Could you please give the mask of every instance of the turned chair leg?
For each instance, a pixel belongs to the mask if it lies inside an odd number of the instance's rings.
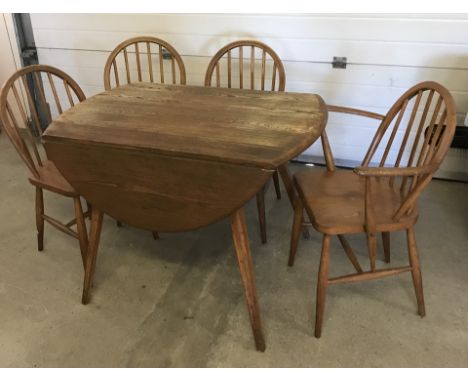
[[[265,186],[257,193],[256,197],[257,205],[258,216],[260,228],[261,240],[262,244],[265,244],[267,240],[266,233],[266,225],[265,204]]]
[[[370,263],[370,268],[371,272],[374,272],[376,268],[376,261],[377,243],[376,239],[375,232],[367,232],[367,239],[368,251]]]
[[[390,233],[388,232],[382,232],[382,237],[384,252],[384,260],[386,263],[390,263]]]
[[[273,179],[276,195],[278,200],[282,199],[281,198],[281,193],[279,179],[278,171],[276,170],[273,175]]]
[[[348,258],[358,273],[363,273],[363,271],[360,265],[358,260],[354,254],[351,247],[344,236],[345,235],[337,234],[338,238]]]
[[[36,187],[36,219],[37,233],[37,237],[38,251],[43,251],[44,227],[44,208],[43,191],[41,187]]]
[[[296,198],[294,209],[294,214],[292,232],[291,236],[290,249],[289,257],[288,262],[288,266],[293,266],[300,236],[302,228],[303,216],[303,205],[300,199]]]
[[[412,270],[412,276],[418,307],[418,313],[421,317],[425,317],[425,307],[423,291],[422,280],[419,257],[415,238],[414,227],[407,229],[407,236],[408,250],[410,263]]]
[[[316,305],[315,335],[316,338],[320,338],[321,334],[323,319],[328,281],[328,276],[330,253],[330,246],[331,236],[325,234],[323,237],[322,250],[317,284]]]

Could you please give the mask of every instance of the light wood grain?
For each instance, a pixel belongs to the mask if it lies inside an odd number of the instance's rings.
[[[116,146],[142,150],[149,150],[158,154],[212,160],[235,164],[244,164],[261,168],[274,169],[310,146],[321,133],[327,111],[322,99],[316,95],[310,94],[210,88],[139,83],[121,87],[90,98],[65,113],[52,123],[46,134],[47,140],[61,139],[82,141],[90,144]],[[133,127],[132,134],[128,134],[128,125]]]

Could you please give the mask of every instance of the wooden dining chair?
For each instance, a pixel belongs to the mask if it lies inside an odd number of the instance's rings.
[[[141,82],[177,84],[186,85],[186,73],[184,63],[180,55],[173,46],[161,39],[150,36],[139,36],[128,39],[119,44],[111,53],[106,62],[104,70],[104,87],[107,90],[134,82]],[[154,239],[159,239],[159,232],[153,232]],[[122,225],[120,221],[116,221],[118,226]]]
[[[268,91],[284,91],[285,87],[285,72],[283,64],[281,60],[274,50],[267,45],[261,42],[252,40],[240,40],[231,43],[221,48],[213,57],[208,66],[205,77],[205,86],[210,86],[246,89]],[[262,243],[266,243],[266,229],[265,202],[264,198],[266,187],[256,195],[258,213]],[[281,199],[278,171],[274,171],[273,178],[277,199]],[[213,82],[213,77],[215,77],[215,85]]]
[[[396,102],[385,116],[352,108],[329,106],[329,111],[359,115],[381,121],[361,166],[352,171],[335,169],[333,158],[325,130],[322,139],[328,171],[301,171],[294,175],[294,183],[300,195],[296,202],[289,258],[289,266],[293,265],[298,242],[304,206],[314,228],[323,234],[321,256],[317,283],[315,337],[320,337],[324,312],[326,292],[328,285],[370,280],[399,274],[403,272],[411,272],[420,316],[425,316],[425,309],[420,265],[414,229],[418,216],[417,199],[427,186],[446,155],[454,135],[456,124],[456,113],[454,101],[448,90],[436,82],[423,82],[406,91]],[[409,266],[376,269],[377,234],[382,233],[385,262],[390,262],[390,232],[406,230],[409,259]],[[330,240],[336,234],[356,272],[347,275],[329,278],[330,252]],[[365,233],[371,270],[363,270],[344,235]]]
[[[110,54],[106,62],[104,70],[104,85],[106,90],[135,82],[142,82],[175,84],[186,85],[186,73],[184,63],[180,55],[173,46],[165,41],[155,37],[147,36],[139,36],[124,41],[117,46]]]
[[[89,216],[90,210],[84,213],[79,195],[61,174],[53,163],[45,157],[40,141],[40,137],[50,123],[65,110],[84,100],[85,96],[78,84],[68,75],[59,69],[45,65],[32,65],[16,71],[4,84],[0,93],[0,117],[6,133],[18,153],[26,165],[29,171],[29,181],[36,189],[36,221],[38,250],[43,251],[44,222],[48,223],[59,230],[77,239],[80,247],[83,265],[85,266],[87,245],[88,241],[85,221],[85,217]],[[75,214],[75,218],[67,223],[63,223],[45,213],[43,194],[43,189],[73,199]],[[71,228],[76,224],[76,231]]]

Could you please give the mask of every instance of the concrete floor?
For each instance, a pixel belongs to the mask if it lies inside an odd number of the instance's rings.
[[[92,300],[88,307],[80,304],[83,271],[77,241],[46,225],[45,252],[37,253],[34,217],[34,189],[27,182],[25,168],[4,134],[0,134],[0,175],[0,367],[268,367],[468,367],[468,184],[434,180],[421,199],[421,217],[416,229],[422,264],[427,316],[422,320],[416,313],[416,303],[410,275],[406,274],[391,278],[359,284],[336,286],[329,288],[322,339],[313,337],[315,290],[321,242],[320,236],[313,231],[311,239],[301,241],[295,267],[286,267],[292,212],[287,200],[275,201],[273,189],[269,189],[267,202],[268,244],[260,245],[254,202],[247,205],[247,214],[256,278],[267,348],[264,354],[255,351],[228,223],[224,221],[196,231],[178,234],[162,234],[162,240],[154,241],[150,233],[126,226],[120,228],[109,218],[105,219],[98,260]],[[73,214],[71,200],[46,193],[46,211],[65,220]],[[407,262],[405,236],[396,233],[392,238],[392,264],[398,266]],[[335,274],[352,270],[336,239],[332,247],[331,272]],[[362,263],[367,265],[365,238],[359,236],[349,238]]]

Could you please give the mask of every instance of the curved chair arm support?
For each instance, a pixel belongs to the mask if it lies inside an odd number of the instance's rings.
[[[384,120],[385,116],[380,114],[367,111],[359,109],[352,108],[339,106],[330,105],[326,105],[329,112],[333,112],[349,114],[357,115],[361,116],[375,119],[380,120]]]

